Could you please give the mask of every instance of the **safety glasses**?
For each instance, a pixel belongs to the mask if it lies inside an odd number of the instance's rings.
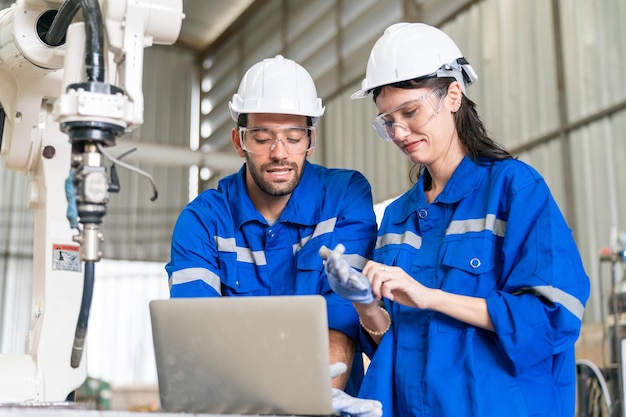
[[[305,153],[315,147],[317,131],[315,127],[309,126],[263,126],[250,128],[240,127],[239,130],[242,149],[248,152],[256,154],[269,154],[274,150],[280,141],[287,152],[292,155]]]
[[[442,106],[444,95],[437,94],[437,90],[433,90],[414,100],[409,101],[390,111],[382,114],[375,118],[372,124],[375,131],[384,139],[388,141],[392,141],[396,139],[396,129],[401,129],[402,133],[405,133],[422,128],[434,117],[438,114]]]

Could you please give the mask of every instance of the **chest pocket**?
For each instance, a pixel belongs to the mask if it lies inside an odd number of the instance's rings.
[[[309,244],[302,247],[296,254],[296,263],[298,271],[314,271],[321,272],[323,269],[323,260],[319,254],[320,245],[313,245]]]
[[[495,239],[483,237],[464,239],[447,243],[442,261],[444,273],[442,289],[453,293],[479,297],[485,297],[496,287],[498,279],[496,272],[496,260],[498,249]]]
[[[322,243],[313,245],[309,243],[301,248],[295,255],[296,259],[296,275],[295,288],[296,294],[325,294],[331,290],[324,274],[323,261],[319,254],[319,248]]]
[[[242,262],[237,262],[237,254],[233,252],[219,252],[220,271],[222,286],[222,295],[263,295],[263,286],[259,279],[259,275],[257,267],[254,263]]]

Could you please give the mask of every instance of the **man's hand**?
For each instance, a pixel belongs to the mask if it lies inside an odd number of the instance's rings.
[[[379,401],[357,398],[349,395],[343,391],[336,388],[331,388],[332,398],[332,403],[334,412],[339,412],[343,415],[347,415],[353,417],[382,417],[382,405]],[[334,364],[330,365],[330,369],[331,379],[341,375],[347,370],[346,364],[339,362]]]
[[[338,294],[347,300],[359,303],[370,303],[374,301],[370,282],[365,276],[355,269],[351,267],[348,263],[342,256],[345,248],[342,244],[338,244],[333,251],[323,245],[320,249],[319,254],[325,260],[324,266],[328,279],[330,285],[334,292]]]

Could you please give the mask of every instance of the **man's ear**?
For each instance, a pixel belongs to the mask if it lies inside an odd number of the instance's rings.
[[[235,128],[234,127],[231,131],[231,140],[234,148],[236,152],[240,157],[244,157],[245,156],[245,152],[242,147],[241,144],[241,138],[239,133],[239,129]]]

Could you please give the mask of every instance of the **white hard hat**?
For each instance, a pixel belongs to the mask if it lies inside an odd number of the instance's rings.
[[[466,60],[453,40],[444,32],[434,27],[421,23],[397,23],[388,27],[374,45],[369,57],[365,78],[362,82],[361,89],[351,95],[353,99],[366,97],[374,88],[398,82],[427,76],[440,77],[453,77],[457,79],[465,92],[465,87],[477,80],[477,75]]]
[[[252,66],[246,73],[242,79],[237,93],[233,95],[229,107],[232,119],[236,121],[240,113],[270,113],[299,115],[312,117],[314,126],[325,111],[321,99],[317,95],[315,84],[309,73],[300,65],[294,61],[279,55],[266,59]]]

